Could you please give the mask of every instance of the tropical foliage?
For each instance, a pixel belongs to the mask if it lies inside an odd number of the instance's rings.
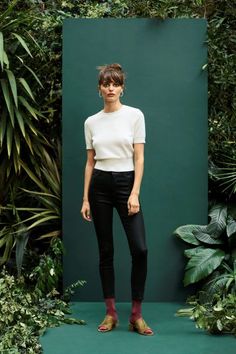
[[[55,19],[51,14],[45,14],[36,1],[25,2],[18,0],[4,1],[0,4],[0,54],[1,73],[0,84],[0,113],[1,117],[0,124],[0,245],[2,251],[1,264],[9,262],[12,252],[16,246],[16,259],[22,258],[28,242],[30,247],[35,248],[35,239],[39,243],[61,235],[61,222],[60,218],[61,206],[61,155],[60,151],[61,87],[60,68],[55,64],[59,57],[58,52],[57,41],[60,42],[60,35],[55,35],[58,26],[63,25],[59,18]],[[44,33],[48,28],[48,37],[46,42]],[[37,250],[45,249],[41,245]],[[21,255],[17,254],[20,249]]]
[[[210,211],[209,215],[210,219],[210,223],[207,225],[184,225],[177,228],[174,232],[174,234],[194,247],[186,250],[184,253],[189,260],[185,269],[184,284],[185,286],[208,277],[210,275],[224,263],[226,263],[234,267],[234,263],[236,262],[236,222],[232,215],[235,210],[228,208],[224,205],[214,205]]]
[[[177,316],[188,316],[195,321],[197,328],[205,329],[211,333],[227,333],[236,335],[236,315],[235,311],[236,299],[236,223],[235,206],[229,206],[218,204],[212,207],[209,214],[210,220],[209,225],[184,225],[177,228],[174,232],[175,235],[193,247],[189,248],[184,251],[185,256],[189,259],[185,268],[184,285],[186,286],[192,283],[197,283],[202,282],[200,290],[185,302],[192,307],[177,310]]]

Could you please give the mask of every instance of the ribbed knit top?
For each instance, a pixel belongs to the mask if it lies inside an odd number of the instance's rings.
[[[133,159],[134,149],[133,144],[138,143],[145,143],[145,122],[144,115],[140,109],[126,105],[122,105],[118,110],[111,112],[105,112],[102,110],[87,118],[84,123],[84,129],[86,149],[95,149],[95,168],[107,171],[129,171],[134,170],[134,164]]]

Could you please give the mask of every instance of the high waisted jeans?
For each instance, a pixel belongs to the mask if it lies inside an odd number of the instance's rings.
[[[113,258],[114,253],[113,242],[113,229],[112,225],[113,215],[113,208],[116,208],[120,218],[126,234],[132,259],[131,282],[132,300],[143,300],[147,269],[147,250],[145,238],[145,230],[141,205],[138,213],[129,216],[127,204],[128,199],[133,186],[134,178],[134,171],[122,172],[113,172],[94,169],[91,180],[89,191],[89,199],[92,217],[94,224],[98,242],[99,254],[99,268],[104,298],[115,297],[115,292]]]

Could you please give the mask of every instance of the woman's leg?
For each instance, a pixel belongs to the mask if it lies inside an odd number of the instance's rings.
[[[133,186],[134,178],[134,171],[130,171],[128,172],[118,172],[114,175],[115,197],[115,206],[117,210],[124,228],[127,238],[132,259],[131,282],[132,300],[137,300],[142,301],[144,297],[144,293],[146,277],[147,273],[147,256],[148,252],[146,244],[145,235],[145,228],[141,205],[140,210],[137,214],[132,215],[128,215],[128,209],[127,202],[131,192]]]
[[[121,204],[117,205],[117,210],[121,219],[128,241],[130,251],[132,259],[131,282],[132,300],[138,301],[142,301],[144,297],[145,285],[147,273],[147,258],[148,252],[145,239],[145,230],[142,211],[140,207],[139,213],[129,216],[128,213],[127,203],[125,204]],[[137,311],[138,309],[137,305],[136,307]]]
[[[127,202],[133,185],[134,177],[134,172],[119,173],[115,176],[116,182],[116,204],[115,204],[125,231],[127,236],[129,246],[132,259],[131,281],[132,297],[132,308],[130,318],[130,330],[135,330],[141,334],[147,335],[151,335],[154,333],[142,318],[142,303],[144,296],[145,285],[147,272],[147,256],[148,252],[145,237],[145,229],[141,204],[140,207],[140,211],[136,214],[132,215],[128,215],[128,209]]]
[[[93,221],[97,238],[99,253],[99,268],[104,298],[115,298],[114,272],[113,259],[114,255],[113,238],[113,229],[112,225],[113,221],[113,207],[110,190],[110,175],[99,170],[95,170],[91,182],[89,192],[89,199],[92,217],[92,221]]]
[[[117,314],[115,306],[115,293],[113,257],[114,255],[112,221],[113,223],[113,207],[110,190],[110,178],[109,174],[95,170],[92,178],[89,192],[89,196],[92,218],[93,220],[97,238],[99,251],[99,269],[106,309],[106,314],[112,317],[105,317],[104,321],[99,325],[98,330],[101,331],[106,331],[113,328],[117,319]]]

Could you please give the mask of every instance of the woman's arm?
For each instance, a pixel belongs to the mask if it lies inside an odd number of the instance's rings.
[[[143,175],[144,167],[144,144],[142,143],[138,143],[134,144],[134,165],[135,175],[133,187],[128,200],[128,215],[132,215],[138,212],[139,210],[139,196],[142,179]]]
[[[92,149],[88,149],[87,152],[87,160],[85,168],[84,177],[84,185],[83,202],[81,210],[81,213],[83,218],[88,221],[91,221],[90,210],[90,206],[88,196],[89,187],[93,170],[95,163],[94,157],[95,155],[95,151]]]

